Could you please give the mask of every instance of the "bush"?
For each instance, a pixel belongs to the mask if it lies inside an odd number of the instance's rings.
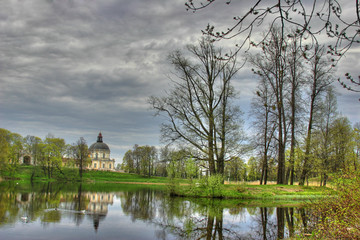
[[[209,177],[204,177],[198,180],[194,183],[190,184],[189,190],[188,191],[194,196],[208,197],[217,198],[222,198],[223,196],[223,179],[222,175],[218,174],[217,175],[213,175]]]
[[[208,180],[207,189],[210,194],[208,194],[212,197],[223,197],[222,190],[223,192],[223,185],[224,179],[222,175],[220,174],[215,174],[217,175],[213,175],[209,177],[208,176]]]
[[[224,189],[223,181],[223,177],[219,174],[208,177],[204,177],[196,181],[190,180],[188,186],[180,186],[179,180],[175,178],[169,178],[169,183],[167,187],[170,196],[185,196],[200,197],[223,198],[223,187]]]
[[[317,221],[313,234],[314,239],[360,239],[360,171],[356,172],[348,173],[341,176],[335,181],[336,187],[336,195],[327,198],[320,202],[315,204],[314,220]]]

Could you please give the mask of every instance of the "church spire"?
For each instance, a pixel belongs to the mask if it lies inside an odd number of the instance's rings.
[[[100,132],[97,138],[97,142],[103,142],[102,137],[102,136],[101,132]]]

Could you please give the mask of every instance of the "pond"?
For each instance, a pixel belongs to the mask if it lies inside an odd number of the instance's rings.
[[[307,223],[306,215],[308,210],[300,207],[283,207],[277,206],[276,202],[267,207],[262,203],[245,202],[238,200],[189,199],[184,198],[168,197],[164,187],[158,187],[142,185],[102,184],[63,184],[47,183],[32,185],[21,184],[14,182],[0,182],[0,239],[147,239],[274,239],[290,237],[297,233],[299,227],[306,227]]]

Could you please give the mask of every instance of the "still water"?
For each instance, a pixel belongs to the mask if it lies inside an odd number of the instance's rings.
[[[23,185],[12,182],[1,182],[0,187],[0,239],[84,239],[88,240],[95,239],[208,239],[271,239],[286,238],[295,234],[300,227],[306,227],[306,209],[294,207],[266,207],[236,200],[189,199],[169,197],[165,194],[164,189],[142,185],[114,185],[100,184],[85,185],[48,183],[33,185]]]

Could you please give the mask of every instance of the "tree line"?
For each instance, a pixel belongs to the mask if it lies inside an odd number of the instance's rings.
[[[156,115],[162,116],[165,120],[161,127],[161,136],[164,143],[173,144],[178,148],[188,149],[187,158],[195,161],[197,168],[212,175],[219,175],[233,179],[247,179],[260,180],[260,184],[267,184],[267,180],[275,180],[279,184],[293,184],[297,180],[301,186],[311,177],[319,177],[322,185],[326,185],[329,175],[344,170],[357,170],[359,162],[359,123],[353,127],[347,118],[338,113],[335,92],[333,88],[335,59],[327,55],[326,47],[317,44],[313,47],[304,47],[301,35],[295,30],[290,30],[284,33],[282,29],[272,25],[260,45],[253,45],[258,50],[251,54],[247,53],[244,58],[251,66],[259,84],[253,96],[251,115],[253,119],[252,136],[245,136],[241,111],[237,103],[238,93],[233,85],[236,73],[242,67],[238,65],[237,54],[223,54],[222,49],[215,46],[217,42],[209,37],[202,38],[197,45],[188,45],[185,52],[175,51],[169,55],[169,61],[174,67],[175,71],[171,88],[162,96],[153,96],[148,99]],[[165,170],[171,162],[172,155],[163,160]],[[246,162],[239,160],[245,154],[253,156]],[[138,160],[136,172],[140,174],[141,168]],[[244,169],[248,170],[244,175]]]
[[[59,175],[63,174],[63,167],[75,167],[79,169],[79,176],[82,177],[83,170],[90,162],[88,147],[85,139],[81,137],[74,144],[66,144],[65,140],[49,134],[43,139],[36,136],[27,135],[26,137],[22,137],[21,135],[2,128],[0,128],[0,172],[2,176],[7,175],[11,176],[20,164],[29,165],[35,165],[40,167],[47,178],[53,178],[54,174]],[[37,174],[35,167],[31,179]]]
[[[161,147],[149,146],[148,145],[142,146],[135,144],[132,149],[128,150],[125,154],[120,168],[126,172],[138,174],[145,176],[157,176],[175,178],[192,179],[210,175],[206,160],[197,160],[195,156],[196,152],[190,148],[173,147],[165,146]],[[239,157],[233,157],[230,161],[226,161],[224,168],[224,176],[226,180],[237,181],[248,181],[256,180],[257,176],[257,166],[256,161],[252,160],[247,162],[243,159]]]
[[[258,47],[259,53],[248,55],[249,63],[253,66],[252,70],[259,80],[256,92],[252,104],[252,113],[255,118],[253,125],[256,132],[254,146],[260,158],[259,167],[261,171],[260,182],[266,184],[267,180],[269,158],[275,159],[277,166],[277,184],[293,184],[296,179],[302,186],[310,176],[320,176],[321,183],[325,185],[329,174],[344,170],[357,170],[359,162],[359,147],[358,124],[353,128],[348,119],[338,113],[337,108],[336,96],[332,84],[334,80],[334,58],[327,56],[326,47],[315,44],[314,48],[301,49],[301,38],[296,31],[287,31],[284,37],[279,27],[272,26],[268,35]],[[338,155],[341,148],[342,153]]]
[[[256,133],[253,145],[259,154],[260,183],[266,184],[269,171],[269,164],[275,163],[277,170],[277,183],[283,184],[288,183],[293,184],[296,179],[302,186],[312,174],[321,175],[321,182],[325,185],[328,178],[328,174],[342,170],[357,170],[359,159],[358,123],[352,128],[348,120],[337,113],[336,106],[336,99],[331,87],[334,74],[333,70],[342,57],[346,55],[348,50],[360,43],[359,35],[360,19],[360,1],[355,1],[351,4],[336,0],[304,1],[275,0],[271,1],[259,0],[240,5],[239,15],[231,17],[232,21],[224,30],[220,30],[209,24],[202,32],[214,41],[236,39],[234,50],[229,56],[235,56],[241,51],[247,53],[250,48],[257,48],[256,53],[248,54],[247,59],[253,67],[253,71],[258,77],[260,81],[253,103],[253,115],[256,119],[254,123]],[[204,1],[200,0],[187,0],[185,3],[186,9],[195,12],[206,9],[215,3],[215,0]],[[356,79],[349,73],[345,73],[345,80],[337,79],[343,87],[350,91],[359,92],[360,78]],[[223,2],[232,6],[239,3],[230,0]],[[333,130],[337,127],[343,129],[347,135],[341,135],[341,131]],[[343,137],[342,141],[335,141],[339,136]],[[267,23],[270,27],[264,28]],[[325,42],[327,46],[320,45]]]

